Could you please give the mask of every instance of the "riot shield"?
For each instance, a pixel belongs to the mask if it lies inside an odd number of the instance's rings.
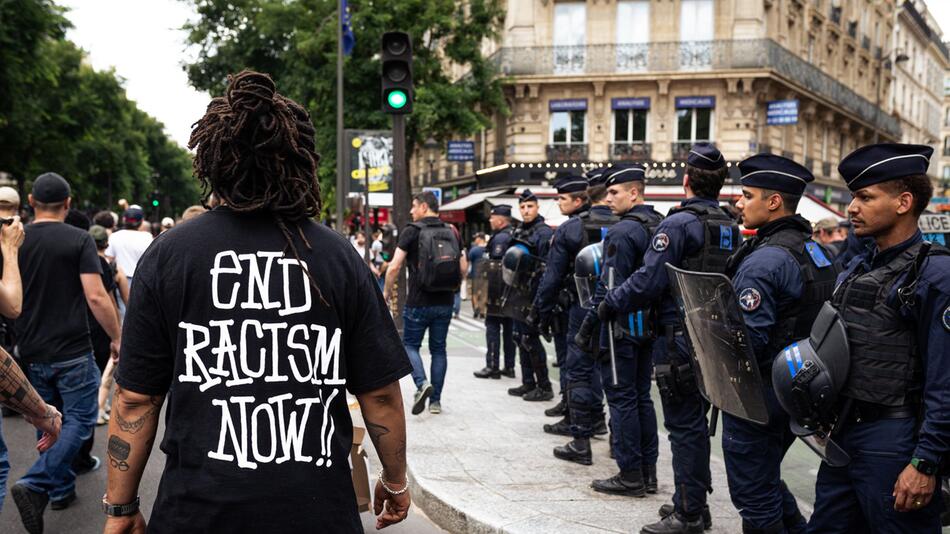
[[[843,467],[849,464],[850,460],[850,456],[843,450],[827,435],[816,433],[805,435],[798,435],[799,439],[803,442],[825,462],[832,467]]]
[[[764,424],[768,423],[768,414],[763,392],[763,381],[749,343],[749,337],[731,280],[722,274],[693,272],[679,269],[667,263],[671,286],[677,299],[681,320],[688,339],[694,371],[700,392],[712,405],[729,414],[755,423]]]
[[[476,268],[476,278],[479,289],[484,291],[486,295],[486,314],[490,316],[502,316],[502,299],[505,286],[502,277],[502,261],[497,260],[486,260],[479,262]]]

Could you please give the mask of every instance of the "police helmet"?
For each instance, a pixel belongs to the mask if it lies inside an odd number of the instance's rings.
[[[774,391],[781,406],[791,416],[793,433],[802,436],[826,430],[834,423],[836,402],[848,376],[850,361],[850,352],[845,324],[832,305],[826,301],[815,320],[809,338],[798,341],[784,348],[775,358],[772,368],[772,379]]]
[[[602,258],[603,250],[602,242],[598,242],[587,246],[582,249],[575,258],[574,269],[574,275],[580,306],[587,309],[591,308],[594,295],[603,267],[603,262]]]
[[[531,249],[526,243],[516,242],[505,253],[502,260],[502,277],[505,283],[510,286],[515,287],[523,286],[531,283],[533,279],[540,270],[542,264],[541,259],[531,253]]]

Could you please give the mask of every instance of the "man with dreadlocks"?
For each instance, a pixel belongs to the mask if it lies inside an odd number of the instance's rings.
[[[194,169],[207,194],[218,198],[219,206],[158,236],[138,264],[116,377],[117,388],[108,434],[108,488],[102,503],[108,532],[144,531],[145,520],[138,510],[138,486],[155,437],[158,417],[167,394],[166,429],[160,447],[168,458],[147,528],[152,533],[252,532],[259,533],[362,533],[348,462],[353,433],[344,388],[356,395],[383,468],[374,492],[378,529],[405,519],[410,503],[406,477],[405,417],[398,380],[412,369],[371,271],[343,237],[310,220],[321,211],[313,126],[304,108],[278,93],[268,75],[245,70],[229,80],[226,97],[214,98],[192,132],[188,148],[195,149]]]

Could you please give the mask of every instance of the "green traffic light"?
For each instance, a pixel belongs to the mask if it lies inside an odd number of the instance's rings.
[[[388,105],[394,109],[401,109],[407,104],[408,100],[407,96],[405,92],[400,90],[392,90],[387,96]]]
[[[155,199],[157,200],[152,200],[152,206],[154,207],[158,207],[159,205],[159,200]]]

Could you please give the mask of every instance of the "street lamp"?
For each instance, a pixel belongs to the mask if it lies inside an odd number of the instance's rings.
[[[430,183],[434,182],[433,174],[435,162],[440,145],[433,137],[429,137],[423,144],[429,168],[429,181]]]

